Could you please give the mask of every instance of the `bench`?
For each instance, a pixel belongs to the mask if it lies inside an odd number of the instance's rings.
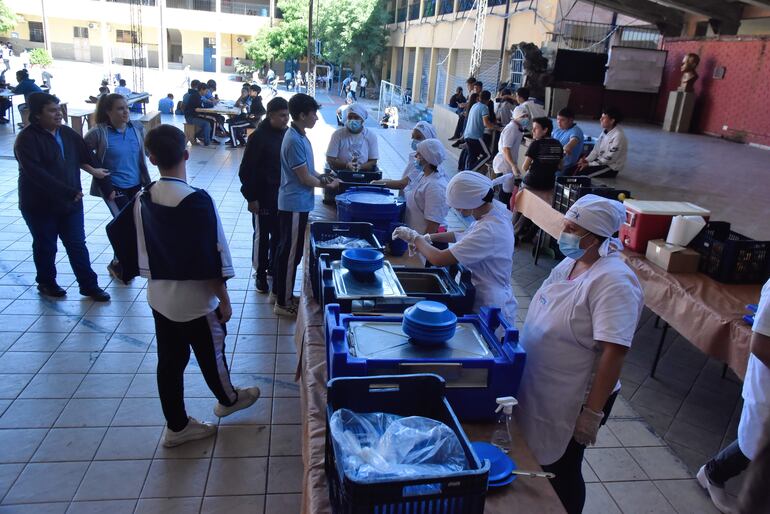
[[[144,127],[145,133],[158,126],[161,124],[161,113],[157,111],[153,111],[145,114],[137,119],[142,123]]]
[[[184,131],[185,137],[187,142],[191,144],[195,144],[196,139],[197,127],[196,125],[189,123],[184,123]]]

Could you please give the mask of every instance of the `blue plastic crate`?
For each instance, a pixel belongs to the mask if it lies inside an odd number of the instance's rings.
[[[388,236],[382,243],[388,244],[394,225],[402,220],[405,210],[405,200],[387,189],[380,187],[364,186],[360,187],[353,187],[336,197],[338,221],[353,222],[371,222],[375,230]]]
[[[384,376],[333,379],[328,383],[327,404],[327,422],[325,456],[325,469],[329,484],[330,503],[335,514],[483,514],[490,462],[479,460],[445,396],[445,382],[441,377],[431,374]],[[431,418],[446,424],[455,432],[465,453],[470,469],[439,478],[400,480],[354,480],[344,474],[339,463],[339,450],[330,434],[328,422],[334,411],[344,408],[360,413],[383,412],[404,416],[419,416]],[[428,495],[415,493],[424,489],[427,484],[438,493]]]
[[[379,353],[377,358],[367,358],[352,354],[348,344],[351,322],[365,322],[392,323],[400,329],[402,316],[360,316],[341,313],[339,305],[331,304],[325,308],[325,330],[327,350],[327,369],[329,378],[349,376],[365,376],[387,374],[406,374],[418,371],[428,371],[442,376],[447,382],[447,398],[460,419],[467,421],[487,421],[495,419],[496,398],[517,395],[526,359],[526,352],[518,343],[518,331],[502,317],[499,308],[481,307],[480,313],[458,317],[458,325],[471,323],[483,339],[489,351],[489,356],[461,358],[462,357],[442,358],[432,356],[430,350],[415,352],[418,357],[406,358],[388,358]],[[504,335],[499,340],[494,332],[502,327]]]

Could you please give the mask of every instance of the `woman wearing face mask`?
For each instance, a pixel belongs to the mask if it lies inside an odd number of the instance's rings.
[[[464,216],[472,216],[475,220],[465,232],[434,233],[423,235],[408,227],[397,227],[392,237],[401,239],[414,246],[419,253],[436,266],[449,266],[460,263],[472,272],[472,284],[476,287],[475,312],[482,306],[500,307],[505,317],[511,324],[515,324],[517,303],[510,283],[514,249],[514,241],[511,227],[512,215],[503,204],[495,200],[491,179],[474,171],[461,171],[449,181],[446,190],[446,203],[456,209]],[[450,243],[450,248],[442,250],[435,248],[431,243]]]
[[[429,139],[436,139],[438,136],[434,128],[430,123],[423,121],[419,121],[415,126],[411,135],[411,148],[412,152],[408,154],[407,164],[400,179],[390,180],[383,180],[373,181],[372,184],[383,185],[391,189],[396,189],[403,190],[405,195],[408,189],[415,184],[422,174],[422,170],[416,166],[416,153],[418,144],[423,141]]]
[[[625,356],[631,344],[644,304],[643,292],[635,275],[619,256],[623,244],[613,237],[625,220],[625,210],[620,202],[587,194],[578,200],[565,215],[563,230],[559,239],[559,248],[567,257],[556,266],[532,299],[520,336],[520,343],[527,351],[527,359],[518,396],[517,419],[527,443],[544,470],[555,473],[552,484],[568,513],[581,513],[585,500],[585,486],[581,470],[585,446],[595,444],[599,426],[606,421],[619,389],[618,380]]]
[[[353,103],[345,112],[346,122],[345,126],[335,131],[332,136],[327,151],[327,162],[332,170],[353,170],[370,171],[376,168],[378,156],[377,135],[363,126],[368,116],[368,110],[361,104]]]
[[[447,179],[443,172],[439,170],[439,166],[447,156],[442,143],[437,139],[428,139],[419,143],[416,147],[414,162],[415,167],[421,171],[421,175],[415,180],[414,187],[410,187],[405,193],[406,201],[406,224],[420,234],[432,234],[438,232],[439,226],[443,224],[448,210],[445,199],[447,183]]]

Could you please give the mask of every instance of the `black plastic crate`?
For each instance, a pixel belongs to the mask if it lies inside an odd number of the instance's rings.
[[[621,198],[631,198],[630,192],[626,190],[622,190],[600,184],[593,184],[590,177],[576,176],[566,176],[564,177],[557,177],[554,189],[552,207],[562,213],[566,213],[569,209],[579,198],[588,194],[592,194],[611,199],[622,201]]]
[[[332,170],[327,167],[323,170],[325,174],[334,173],[341,183],[339,188],[335,190],[324,189],[324,197],[323,202],[328,205],[337,205],[333,202],[336,195],[343,193],[353,186],[367,185],[373,181],[382,179],[382,172],[378,169],[365,171],[339,170]]]
[[[325,465],[332,511],[336,514],[396,514],[419,513],[444,514],[483,514],[489,469],[488,461],[480,462],[444,394],[445,382],[440,376],[431,374],[335,378],[328,383]],[[336,457],[338,451],[331,436],[328,423],[334,411],[345,407],[357,413],[384,412],[404,416],[423,416],[443,422],[455,432],[464,450],[471,469],[440,478],[369,481],[355,481],[344,475]],[[417,486],[434,485],[441,489],[437,494],[415,495],[409,493]]]
[[[327,247],[319,248],[316,243],[329,240],[339,236],[358,238],[367,240],[373,249],[384,251],[384,247],[375,234],[372,223],[360,222],[315,222],[310,224],[310,266],[311,280],[314,296],[318,299],[318,259],[321,253],[330,255],[331,260],[339,260],[345,247]]]
[[[723,283],[744,284],[764,283],[770,275],[770,241],[756,241],[730,230],[730,222],[710,221],[691,243],[690,247],[702,255],[699,265],[699,271]]]

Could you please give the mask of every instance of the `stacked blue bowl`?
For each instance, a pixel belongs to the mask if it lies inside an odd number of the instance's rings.
[[[430,346],[441,345],[448,341],[454,336],[457,323],[457,316],[449,310],[447,306],[441,303],[432,301],[421,301],[405,310],[402,322],[402,330],[409,337],[411,342],[417,345]]]
[[[357,280],[370,280],[374,278],[374,273],[383,267],[384,257],[383,253],[379,250],[363,248],[346,249],[342,253],[342,264]]]

